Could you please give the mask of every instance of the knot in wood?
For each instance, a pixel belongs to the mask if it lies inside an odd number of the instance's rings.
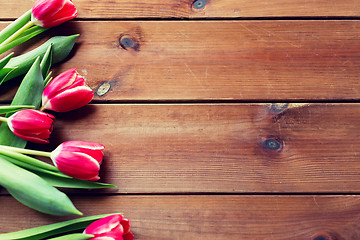
[[[206,6],[207,2],[206,0],[195,0],[192,4],[192,8],[196,10],[198,10],[202,9]]]
[[[284,112],[288,108],[289,104],[290,103],[273,103],[269,106],[269,110],[270,114],[275,115],[277,115]]]
[[[332,233],[324,232],[326,233],[321,233],[316,235],[311,239],[314,240],[339,240],[338,236],[335,236],[338,234]]]
[[[128,35],[121,35],[119,38],[119,43],[122,48],[126,50],[132,49],[136,51],[139,51],[140,47],[140,45],[136,39]]]
[[[101,84],[98,88],[96,93],[98,96],[102,96],[106,94],[110,89],[111,88],[111,84],[109,82],[105,82]]]
[[[284,146],[284,141],[280,138],[279,137],[270,135],[271,136],[261,137],[260,138],[260,142],[259,142],[262,148],[269,152],[274,152],[272,153],[280,152],[283,150]]]

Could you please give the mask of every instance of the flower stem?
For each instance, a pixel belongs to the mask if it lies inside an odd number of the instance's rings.
[[[31,9],[29,10],[21,16],[6,27],[0,32],[0,43],[1,43],[11,36],[14,33],[31,20],[31,15],[32,11]]]
[[[0,122],[7,122],[8,118],[4,117],[1,117],[0,115]]]
[[[0,148],[10,150],[14,152],[22,153],[24,154],[40,156],[49,157],[51,156],[51,152],[40,151],[36,150],[26,149],[14,147],[2,145],[0,145]]]
[[[29,28],[35,25],[34,24],[32,21],[30,21],[27,23],[22,27],[14,33],[3,42],[0,45],[0,53],[2,48],[6,46],[6,44],[7,44],[14,40],[21,34],[27,30]]]

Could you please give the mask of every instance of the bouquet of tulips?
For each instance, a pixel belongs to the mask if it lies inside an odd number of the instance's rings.
[[[69,111],[82,107],[90,102],[94,95],[92,89],[88,87],[84,78],[77,73],[76,69],[71,69],[53,78],[50,71],[52,64],[63,60],[70,52],[78,35],[55,37],[34,50],[13,58],[13,53],[0,60],[0,84],[1,84],[21,75],[25,75],[10,106],[0,106],[1,121],[0,132],[0,184],[16,199],[25,205],[41,212],[54,215],[82,214],[72,203],[68,196],[56,188],[102,188],[115,187],[114,185],[96,182],[99,178],[99,171],[103,156],[104,145],[98,143],[81,141],[69,141],[61,144],[51,152],[38,151],[25,148],[28,141],[42,144],[49,143],[49,138],[52,131],[55,117],[46,111],[64,112]],[[0,32],[0,53],[3,53],[13,47],[26,41],[49,28],[54,27],[77,16],[77,11],[71,0],[37,0],[33,8]],[[52,159],[53,165],[39,160],[32,156],[44,156]]]

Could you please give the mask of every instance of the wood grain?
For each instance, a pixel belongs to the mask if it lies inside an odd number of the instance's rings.
[[[360,21],[204,21],[186,22],[176,21],[166,22],[116,21],[112,22],[79,22],[67,24],[47,34],[52,35],[77,33],[81,35],[71,58],[54,70],[55,75],[74,66],[87,80],[97,94],[97,101],[136,101],[159,100],[163,101],[194,100],[254,100],[258,101],[295,100],[350,100],[359,99],[360,85],[359,79],[360,71],[360,56],[357,51],[360,47]],[[1,92],[1,99],[10,98],[12,93],[8,89]],[[124,49],[119,43],[119,38],[123,40],[128,47]],[[25,45],[16,52],[28,50]]]
[[[360,16],[360,7],[357,1],[349,0],[337,1],[339,0],[300,0],[296,1],[288,0],[257,1],[247,0],[207,0],[205,6],[197,9],[193,6],[194,0],[170,0],[166,1],[158,0],[149,1],[145,0],[122,0],[104,1],[82,0],[75,0],[73,1],[77,8],[79,13],[78,18],[101,18],[106,19],[127,18],[131,19],[136,18],[225,18],[229,17],[233,18],[242,17],[309,17],[327,17],[331,16],[335,17],[356,17]],[[19,16],[32,7],[33,1],[29,0],[20,0],[14,1],[0,0],[1,7],[0,14],[0,18],[14,18]]]
[[[359,159],[360,151],[359,128],[360,104],[328,104],[290,105],[286,106],[280,105],[246,104],[110,104],[105,105],[92,105],[69,113],[55,114],[57,118],[51,141],[50,151],[63,141],[78,140],[100,142],[106,146],[104,162],[101,173],[102,181],[117,184],[119,193],[251,193],[255,192],[278,193],[287,192],[358,193],[360,189],[359,178],[360,164]]]
[[[224,103],[220,102],[358,101],[360,89],[360,5],[355,0],[281,0],[263,1],[241,0],[206,0],[205,8],[195,9],[192,0],[109,0],[105,1],[73,0],[79,12],[78,18],[54,29],[15,49],[16,55],[27,51],[54,35],[81,34],[70,57],[53,68],[54,75],[75,66],[96,93],[94,103],[81,109],[67,113],[56,113],[55,129],[51,137],[51,145],[39,146],[31,143],[28,147],[51,151],[62,141],[77,140],[100,142],[106,146],[100,181],[116,184],[118,189],[94,190],[65,190],[85,216],[113,212],[122,212],[130,219],[135,237],[140,240],[193,239],[237,239],[360,240],[360,161],[360,104],[286,104]],[[18,203],[2,189],[0,193],[0,233],[28,228],[75,218],[71,217],[55,217],[38,213]],[[0,29],[32,7],[34,1],[26,0],[10,1],[0,0]],[[20,80],[0,86],[0,103],[10,102]]]
[[[76,206],[88,215],[118,212],[122,212],[131,220],[131,227],[136,239],[158,240],[191,239],[207,239],[211,240],[222,239],[270,239],[283,240],[287,239],[308,240],[322,239],[355,240],[360,238],[360,226],[358,220],[360,216],[360,196],[107,196],[72,196]],[[0,218],[0,233],[8,232],[42,225],[69,219],[70,218],[45,216],[23,206],[9,197],[2,196],[0,209],[4,217]],[[24,219],[18,216],[27,216]]]

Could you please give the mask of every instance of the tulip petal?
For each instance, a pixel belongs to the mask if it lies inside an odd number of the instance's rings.
[[[23,135],[19,133],[13,133],[17,136],[27,141],[34,142],[34,143],[47,144],[49,143],[49,140],[47,139],[43,139],[35,137],[34,137]]]
[[[79,86],[81,87],[76,87],[72,89],[67,90],[60,93],[56,96],[48,101],[48,104],[44,105],[44,108],[47,109],[59,112],[65,112],[73,110],[84,106],[90,102],[93,98],[94,94],[90,87],[83,86]]]
[[[74,5],[71,0],[38,0],[34,5],[32,9],[31,20],[37,25],[47,28],[53,27],[72,19],[77,16],[77,11]]]
[[[123,218],[122,215],[118,214],[114,215],[111,215],[104,218],[98,220],[89,225],[85,230],[84,233],[88,234],[97,235],[110,232],[114,229],[120,225],[120,220]]]
[[[128,219],[124,218],[124,219],[120,221],[121,225],[123,226],[123,230],[124,234],[127,234],[130,230],[130,223]]]
[[[123,240],[133,240],[134,239],[134,235],[130,232],[128,232],[128,233],[123,235]]]
[[[11,131],[17,136],[25,140],[37,143],[49,143],[49,137],[53,130],[53,126],[52,125],[55,118],[53,115],[42,112],[37,110],[31,109],[22,110],[17,112],[8,118],[8,126]]]
[[[80,141],[71,141],[67,142],[63,142],[62,146],[67,149],[67,151],[78,152],[82,152],[87,154],[95,159],[100,164],[102,163],[103,155],[102,149],[103,151],[105,147],[105,146],[101,144],[97,143]]]
[[[32,9],[32,14],[36,17],[41,16],[50,17],[61,9],[64,4],[64,0],[39,0],[35,2]]]
[[[76,79],[77,73],[75,68],[71,69],[70,69],[62,73],[53,79],[47,86],[44,90],[43,95],[44,97],[45,95],[48,99],[53,97],[53,96],[57,94],[57,92],[61,91],[66,88],[72,85]]]
[[[48,84],[43,93],[42,98],[42,103],[43,109],[54,110],[52,111],[63,112],[70,111],[81,107],[89,103],[93,99],[94,94],[91,88],[87,86],[85,79],[77,73],[76,69],[69,69],[58,76]]]
[[[112,237],[105,236],[101,237],[97,237],[89,239],[91,240],[124,240],[121,238],[122,239],[119,238],[115,239]]]
[[[128,219],[124,218],[121,214],[116,214],[98,220],[89,225],[84,231],[85,234],[90,234],[96,236],[90,240],[111,240],[109,239],[118,240],[133,240],[134,237],[132,233],[129,232],[130,225]]]
[[[10,121],[11,125],[18,130],[22,130],[24,131],[29,130],[29,132],[33,132],[35,133],[40,130],[44,129],[49,129],[52,125],[53,121],[52,118],[47,118],[47,117],[42,119],[36,118],[35,119],[35,115],[33,118],[24,117],[20,118],[12,118],[11,116]]]
[[[62,143],[62,145],[65,148],[71,147],[75,147],[75,146],[79,148],[79,150],[82,149],[101,150],[102,150],[106,147],[105,146],[99,143],[92,142],[78,141],[69,141]]]
[[[77,16],[77,12],[75,8],[71,8],[73,9],[67,9],[60,12],[59,12],[51,17],[54,18],[50,21],[43,20],[43,25],[50,27],[60,25],[60,24],[75,18]]]
[[[51,157],[54,163],[59,170],[65,174],[69,175],[69,176],[84,180],[88,180],[99,179],[98,174],[100,169],[100,165],[96,160],[89,156],[83,153],[75,152],[62,151],[56,156]]]

